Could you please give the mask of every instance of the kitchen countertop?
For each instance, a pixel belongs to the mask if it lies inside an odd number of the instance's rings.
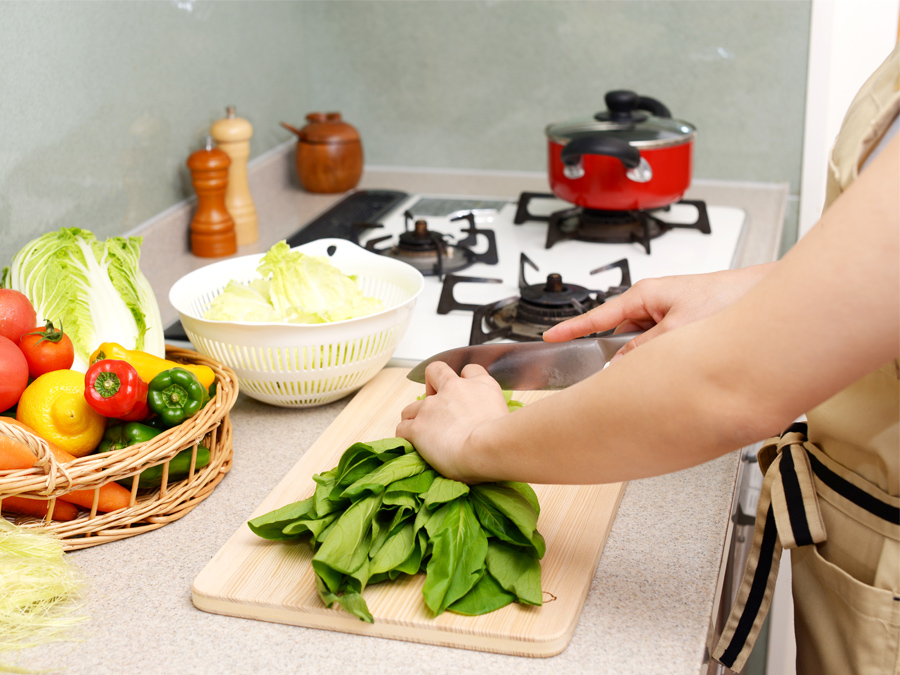
[[[532,673],[560,671],[602,673],[701,673],[740,455],[736,452],[696,468],[628,484],[572,641],[560,655],[547,659],[522,658],[358,636],[209,614],[193,608],[190,588],[195,577],[335,418],[349,399],[305,410],[274,408],[241,395],[232,413],[234,432],[234,468],[205,501],[183,518],[153,532],[68,554],[71,561],[85,573],[89,589],[85,611],[92,619],[79,632],[81,640],[23,651],[17,665],[35,669],[62,669],[67,673],[146,672],[156,673],[323,672],[327,670],[434,674],[466,671]],[[240,248],[239,255],[264,251],[338,200],[341,195],[312,195],[299,190],[293,177],[291,145],[285,145],[252,163],[249,181],[259,215],[260,242]],[[787,190],[783,185],[696,181],[687,197],[742,208],[749,214],[735,264],[744,265],[773,260],[779,253]],[[523,190],[548,191],[542,174],[383,169],[368,167],[359,188],[395,188],[410,193],[516,196]],[[134,232],[145,237],[141,266],[157,293],[165,325],[178,318],[167,297],[169,286],[185,273],[212,261],[191,256],[187,244],[192,204],[174,207]]]

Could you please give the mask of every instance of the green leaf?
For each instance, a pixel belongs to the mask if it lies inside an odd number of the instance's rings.
[[[515,490],[525,498],[535,511],[536,516],[540,516],[540,506],[538,498],[533,488],[529,484],[522,482],[507,481],[499,484],[510,487]]]
[[[489,572],[484,574],[475,586],[464,596],[448,607],[449,611],[464,615],[472,616],[485,614],[501,608],[515,601],[516,596],[506,591]]]
[[[413,493],[405,492],[393,492],[384,494],[383,503],[387,506],[399,506],[410,509],[416,510],[419,506],[419,501]]]
[[[331,591],[336,592],[340,589],[344,579],[344,575],[341,573],[327,566],[322,566],[317,570],[314,564],[315,577],[317,581],[321,580],[324,585]]]
[[[506,542],[522,547],[534,549],[531,543],[519,530],[515,524],[478,493],[472,493],[472,502],[476,515],[482,527],[492,535]]]
[[[351,465],[359,461],[365,460],[375,454],[370,445],[366,443],[359,442],[352,445],[343,452],[341,457],[337,466],[331,470],[335,477],[343,476]]]
[[[340,499],[342,491],[360,479],[366,476],[384,464],[384,460],[376,455],[369,455],[365,457],[361,457],[349,466],[345,472],[337,478],[330,494],[330,498],[334,500]]]
[[[387,485],[404,478],[410,477],[422,472],[428,468],[427,464],[417,453],[413,452],[399,457],[388,462],[358,480],[343,491],[340,497],[352,500],[365,492],[382,493]]]
[[[321,518],[315,519],[299,519],[294,521],[285,527],[283,531],[284,535],[289,538],[297,538],[307,533],[311,534],[314,539],[319,537],[338,517],[338,512],[333,512]]]
[[[395,528],[394,524],[395,514],[395,510],[385,509],[383,503],[382,506],[376,514],[372,522],[372,541],[369,550],[369,558],[373,556],[393,532]]]
[[[407,492],[415,494],[421,494],[427,492],[438,474],[433,470],[430,469],[414,476],[396,481],[387,486],[385,493],[387,495],[396,492]]]
[[[359,619],[368,623],[374,623],[374,619],[371,614],[364,599],[360,593],[352,592],[346,592],[337,598],[338,602],[344,610],[358,617]]]
[[[248,521],[248,525],[253,532],[260,537],[272,540],[286,540],[296,538],[300,535],[287,534],[283,532],[284,528],[297,520],[307,518],[313,511],[313,497],[298,502],[292,503]]]
[[[362,593],[366,586],[370,577],[371,567],[368,555],[363,558],[359,567],[352,573],[345,576],[341,587],[344,592],[349,592]],[[368,553],[369,547],[364,545],[364,548]]]
[[[371,545],[370,534],[372,520],[381,503],[381,495],[372,495],[351,505],[336,521],[313,558],[312,562],[314,570],[327,581],[332,592],[337,590],[333,583],[333,576],[326,576],[326,569],[345,574],[352,574],[368,556],[368,547],[362,546],[367,540]]]
[[[386,572],[396,568],[409,559],[415,548],[415,533],[411,522],[399,528],[391,534],[371,559],[371,573],[376,574]]]
[[[338,517],[335,518],[330,524],[326,526],[324,530],[313,538],[312,541],[314,549],[318,548],[328,537],[332,530],[337,526],[338,522]],[[341,514],[338,513],[335,515],[339,516]]]
[[[331,608],[336,601],[344,610],[352,614],[369,623],[374,623],[374,619],[369,611],[366,602],[359,593],[345,593],[339,595],[330,591],[322,580],[317,576],[315,580],[319,596],[327,608]]]
[[[394,512],[393,520],[389,529],[391,533],[398,527],[406,522],[413,523],[417,512],[417,508],[398,507]]]
[[[541,577],[541,566],[538,560],[519,549],[514,548],[495,541],[489,541],[486,563],[488,572],[496,579],[503,589],[515,595],[521,603],[540,606],[542,602]]]
[[[523,535],[535,546],[539,557],[543,557],[545,550],[543,538],[535,536],[537,520],[537,513],[526,498],[517,491],[511,487],[497,483],[490,483],[472,486],[472,492],[489,502],[512,521]]]
[[[464,483],[450,479],[441,476],[437,476],[429,489],[423,496],[425,506],[430,508],[436,504],[446,503],[463,496],[469,494],[469,486]]]
[[[487,548],[487,538],[479,524],[469,503],[464,499],[458,499],[444,505],[435,513],[444,512],[440,518],[435,517],[430,522],[434,529],[429,531],[433,545],[432,554],[427,566],[423,594],[426,604],[436,616],[441,614],[447,607],[466,594],[477,582],[484,573]]]
[[[331,499],[331,493],[337,478],[337,473],[336,468],[324,473],[314,475],[313,478],[317,485],[313,496],[314,504],[315,514],[320,517],[342,508],[342,504],[337,500]]]
[[[416,574],[420,571],[423,561],[426,545],[424,536],[422,532],[415,534],[412,550],[406,560],[397,565],[391,573],[402,573],[410,575]]]
[[[397,449],[402,450],[403,454],[414,452],[414,449],[407,439],[397,437],[371,441],[366,443],[373,452],[377,454],[385,453]]]
[[[512,412],[520,408],[524,407],[524,404],[517,400],[512,399],[513,391],[509,390],[503,390],[503,395],[508,407],[509,411]]]

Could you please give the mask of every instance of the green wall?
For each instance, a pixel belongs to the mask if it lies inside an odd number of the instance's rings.
[[[150,2],[0,2],[0,239],[3,243],[0,265],[6,265],[14,252],[34,236],[62,226],[80,226],[104,236],[123,233],[193,193],[185,160],[200,145],[212,122],[224,116],[228,104],[254,125],[253,157],[285,140],[278,121],[298,116],[309,101],[301,3],[177,1]]]
[[[104,236],[125,232],[192,194],[184,162],[229,103],[254,124],[253,157],[293,138],[277,122],[301,124],[306,111],[339,110],[362,134],[367,164],[384,166],[543,171],[546,151],[544,129],[548,123],[602,109],[606,90],[628,87],[664,101],[677,116],[699,127],[694,175],[699,178],[790,183],[792,195],[799,191],[810,9],[810,0],[349,0],[269,1],[158,0],[151,2],[0,2],[0,238],[0,266],[33,236],[61,226],[78,225]]]

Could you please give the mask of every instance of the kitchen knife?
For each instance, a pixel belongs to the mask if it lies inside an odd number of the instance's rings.
[[[534,342],[498,343],[462,347],[444,351],[416,365],[407,375],[408,379],[421,383],[425,383],[425,369],[431,363],[437,361],[446,362],[458,375],[466,364],[477,364],[484,367],[503,389],[516,390],[552,390],[565,388],[582,380],[604,368],[620,348],[641,333],[630,332],[594,338],[582,338],[572,341],[556,343]]]

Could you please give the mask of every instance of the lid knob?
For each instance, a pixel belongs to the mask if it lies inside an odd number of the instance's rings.
[[[617,90],[606,93],[605,100],[609,113],[609,118],[613,121],[628,121],[632,119],[632,112],[637,106],[639,97],[635,92],[628,90]]]

